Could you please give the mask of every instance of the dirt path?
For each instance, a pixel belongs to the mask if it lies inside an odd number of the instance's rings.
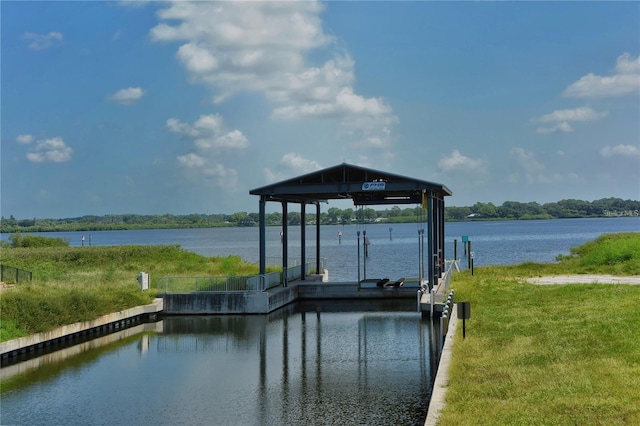
[[[538,277],[527,279],[527,282],[540,285],[563,284],[621,284],[640,285],[640,276],[624,276],[602,275],[591,275],[585,274],[583,275],[562,275]]]

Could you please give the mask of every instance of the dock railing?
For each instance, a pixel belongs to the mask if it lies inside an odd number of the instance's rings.
[[[281,285],[283,281],[281,272],[277,271],[261,275],[245,276],[183,276],[173,277],[167,276],[159,278],[158,283],[158,293],[182,293],[205,292],[255,292],[264,291]],[[302,278],[303,273],[308,274],[311,269],[311,263],[303,265],[298,265],[287,268],[286,273],[287,280],[291,281]]]
[[[252,276],[187,276],[171,277],[168,276],[159,278],[158,285],[158,293],[180,293],[203,292],[237,292],[260,291],[261,280],[251,280]]]
[[[454,265],[457,265],[458,260],[445,260],[445,273],[439,281],[438,286],[435,290],[435,294],[441,293],[445,294],[449,292],[451,279],[453,275],[455,269]]]

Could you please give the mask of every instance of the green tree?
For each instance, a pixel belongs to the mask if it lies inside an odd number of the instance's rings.
[[[338,208],[333,207],[328,209],[327,214],[328,223],[331,224],[337,224],[341,217],[341,210]]]
[[[351,223],[351,222],[354,217],[354,213],[353,209],[349,208],[345,209],[343,209],[340,214],[341,221],[343,224],[347,224]]]

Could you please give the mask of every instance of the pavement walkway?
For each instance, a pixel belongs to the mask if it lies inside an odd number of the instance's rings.
[[[640,276],[622,276],[604,275],[582,274],[576,275],[560,275],[536,277],[527,279],[527,282],[534,284],[544,285],[563,284],[619,284],[640,285]]]

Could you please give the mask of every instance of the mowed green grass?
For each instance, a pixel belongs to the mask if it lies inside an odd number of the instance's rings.
[[[587,284],[564,285],[537,285],[526,283],[526,277],[579,273],[593,273],[623,275],[640,275],[640,233],[605,235],[593,242],[572,250],[573,254],[557,264],[539,265],[529,263],[517,266],[476,268],[472,277],[468,271],[455,275],[452,285],[457,301],[471,301],[471,318],[466,323],[466,339],[462,338],[461,323],[455,338],[445,407],[439,425],[640,425],[640,285]]]

